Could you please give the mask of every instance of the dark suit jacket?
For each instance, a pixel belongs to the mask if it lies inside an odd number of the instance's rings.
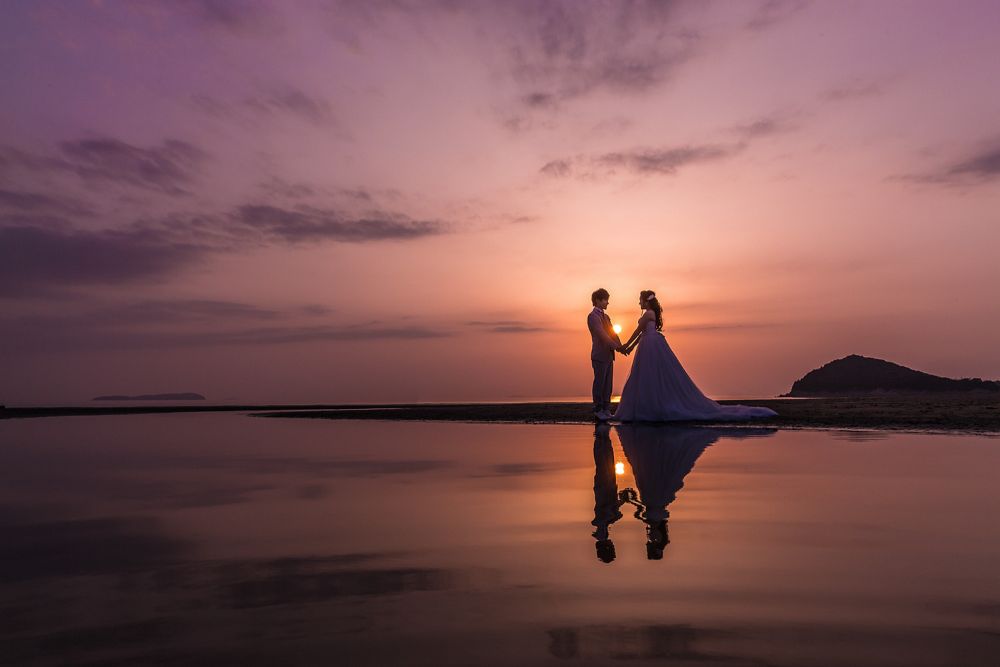
[[[592,350],[591,357],[592,361],[605,363],[614,361],[615,357],[614,351],[620,344],[614,331],[609,317],[595,307],[588,316],[587,322],[592,338]]]

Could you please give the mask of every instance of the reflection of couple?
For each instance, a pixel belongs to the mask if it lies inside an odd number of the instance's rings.
[[[593,395],[595,417],[602,422],[611,418],[611,399],[615,351],[628,355],[635,349],[636,353],[614,419],[625,422],[648,422],[690,420],[722,421],[777,416],[775,412],[767,408],[738,405],[723,406],[705,396],[689,376],[671,349],[662,333],[662,309],[654,292],[646,290],[640,293],[639,305],[643,312],[633,333],[624,345],[614,331],[610,319],[605,312],[610,300],[607,290],[599,289],[592,293],[593,310],[588,317],[588,325],[592,338],[591,360],[594,372]]]
[[[619,510],[624,503],[632,503],[636,508],[634,516],[646,523],[647,539],[647,557],[652,560],[661,560],[664,548],[669,541],[667,535],[667,508],[683,485],[683,480],[703,451],[720,436],[710,429],[644,425],[620,425],[617,430],[625,455],[633,472],[638,491],[628,489],[618,492],[613,448],[608,425],[598,424],[594,436],[595,477],[594,482],[595,507],[593,524],[598,559],[610,563],[615,557],[615,548],[610,536],[610,526],[624,515]]]
[[[595,466],[594,489],[595,503],[593,524],[598,558],[608,564],[616,558],[615,547],[610,535],[610,526],[623,517],[621,506],[628,502],[636,507],[634,516],[646,523],[647,541],[647,559],[660,560],[665,546],[669,543],[667,524],[669,513],[667,508],[683,485],[684,479],[706,448],[723,436],[740,438],[773,435],[774,429],[703,428],[644,424],[624,424],[616,427],[622,448],[632,470],[638,491],[629,488],[618,492],[613,447],[608,424],[597,424],[594,435],[594,454]]]

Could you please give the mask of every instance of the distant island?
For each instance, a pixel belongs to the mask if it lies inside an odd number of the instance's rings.
[[[906,393],[911,392],[928,393],[980,391],[1000,392],[1000,382],[984,380],[977,378],[953,379],[938,376],[915,370],[884,360],[856,355],[849,355],[811,371],[793,383],[790,393],[783,395],[789,397],[835,396],[880,393]]]
[[[146,400],[156,401],[157,400],[206,400],[206,397],[200,394],[191,392],[185,393],[146,394],[133,396],[123,395],[106,395],[96,397],[90,400],[99,401],[123,401]]]

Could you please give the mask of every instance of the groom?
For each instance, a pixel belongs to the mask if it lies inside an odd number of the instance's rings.
[[[587,325],[592,337],[592,348],[591,357],[594,374],[592,393],[595,417],[601,422],[611,419],[611,401],[614,355],[614,351],[622,352],[622,344],[612,327],[612,323],[605,311],[609,303],[610,293],[602,288],[592,292],[593,311],[588,315]]]

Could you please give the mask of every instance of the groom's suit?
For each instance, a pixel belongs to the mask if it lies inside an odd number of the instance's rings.
[[[612,327],[610,319],[603,310],[595,307],[588,316],[588,328],[592,337],[592,348],[591,357],[594,373],[594,379],[592,391],[595,412],[610,411],[613,377],[613,366],[615,355],[615,350],[620,346],[620,342]]]

